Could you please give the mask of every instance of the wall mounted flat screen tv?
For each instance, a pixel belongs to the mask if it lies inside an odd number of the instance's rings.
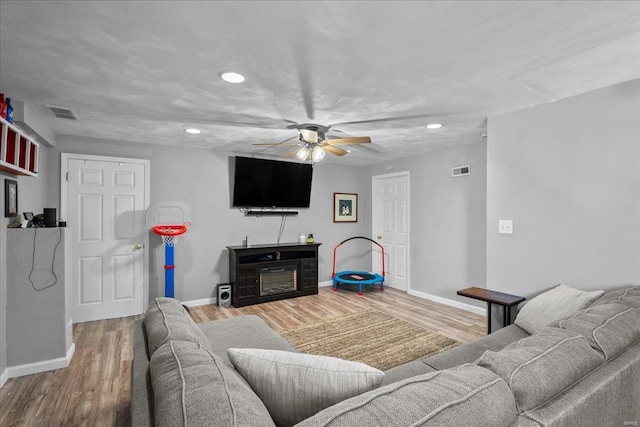
[[[265,207],[288,208],[309,208],[310,202],[313,168],[312,164],[308,164],[235,156],[234,182],[232,203],[232,207]]]

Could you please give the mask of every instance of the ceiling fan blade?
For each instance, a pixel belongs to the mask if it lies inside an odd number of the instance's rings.
[[[344,138],[330,139],[324,141],[329,145],[336,145],[353,144],[370,143],[371,141],[370,137],[352,137],[348,138]]]
[[[422,118],[431,118],[451,116],[451,113],[426,113],[424,114],[408,115],[402,116],[382,118],[376,119],[355,121],[335,123],[330,126],[348,125],[353,124],[359,124],[374,123],[395,121],[408,120]]]
[[[328,152],[337,156],[343,156],[349,153],[349,151],[330,145],[323,145],[322,148],[324,151]]]
[[[300,149],[296,149],[294,150],[289,152],[282,156],[280,157],[287,159],[295,156],[299,150]]]
[[[307,118],[314,120],[313,78],[312,74],[315,69],[313,62],[316,57],[312,54],[313,50],[305,37],[296,37],[293,42],[293,50],[297,74],[303,102],[306,112]]]
[[[251,145],[258,146],[294,146],[301,145],[298,143],[284,143],[280,142],[282,143],[255,143]]]
[[[277,143],[255,143],[252,145],[257,146],[290,146],[297,145],[300,143],[286,143],[289,141],[293,139],[297,138],[297,136],[293,136]]]

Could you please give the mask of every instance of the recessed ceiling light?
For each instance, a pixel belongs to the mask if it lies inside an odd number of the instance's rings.
[[[200,134],[201,132],[201,130],[200,129],[192,128],[186,128],[183,130],[187,133],[192,134]]]
[[[245,77],[242,75],[238,73],[229,71],[226,71],[219,74],[222,79],[228,82],[233,83],[241,83],[245,81]]]
[[[439,123],[438,123],[427,124],[426,128],[431,129],[438,129],[442,127],[443,125]]]

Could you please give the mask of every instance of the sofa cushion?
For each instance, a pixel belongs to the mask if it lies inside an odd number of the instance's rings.
[[[160,427],[201,426],[209,425],[240,426],[275,426],[265,406],[247,384],[219,358],[196,343],[176,340],[168,342],[155,351],[150,360],[150,371],[154,397],[155,425]]]
[[[298,352],[288,341],[274,330],[261,318],[255,315],[243,315],[235,317],[200,323],[197,325],[201,330],[207,339],[213,353],[230,363],[227,352],[229,348],[247,347]]]
[[[439,370],[426,364],[419,360],[415,360],[413,361],[407,362],[384,371],[384,378],[380,386],[386,385],[415,376],[421,375]]]
[[[280,426],[290,426],[334,404],[377,387],[385,377],[383,372],[362,363],[349,361],[331,357],[262,349],[232,349],[228,350],[229,358],[238,371],[251,386],[267,407],[274,421]]]
[[[459,367],[427,374],[411,378],[382,387],[344,401],[324,410],[300,423],[297,427],[335,426],[364,427],[378,426],[401,427],[412,425],[453,426],[508,426],[514,421],[517,415],[514,398],[505,381],[492,372],[475,365],[467,364]]]
[[[509,325],[501,329],[478,340],[469,342],[431,356],[423,357],[420,361],[438,370],[447,369],[467,363],[472,363],[480,357],[485,351],[489,350],[498,351],[517,340],[530,336],[531,335],[516,325]]]
[[[612,303],[618,303],[640,310],[640,286],[635,286],[606,292],[592,304],[592,306],[596,305]]]
[[[603,359],[596,351],[591,348],[585,338],[571,331],[557,328],[545,328],[541,333],[523,339],[507,346],[499,352],[488,351],[475,363],[496,373],[507,382],[515,397],[519,413],[538,407],[547,401],[571,386],[596,368],[602,363]]]
[[[640,311],[618,303],[608,303],[595,305],[581,311],[566,319],[559,322],[559,328],[570,330],[585,337],[592,348],[602,353],[606,360],[613,358],[640,338]]]
[[[589,292],[582,291],[560,284],[560,285],[535,297],[523,306],[516,318],[514,323],[530,334],[535,334],[553,322],[563,319],[588,306],[605,292],[601,290]]]
[[[193,342],[210,351],[210,346],[205,336],[186,310],[182,306],[178,301],[172,298],[157,298],[148,305],[144,320],[144,324],[147,335],[147,344],[149,357],[160,347],[169,340],[177,340]]]

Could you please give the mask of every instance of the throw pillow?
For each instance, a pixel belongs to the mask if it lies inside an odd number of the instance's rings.
[[[229,358],[238,371],[264,403],[276,424],[280,426],[291,426],[336,403],[376,388],[384,378],[384,372],[361,363],[336,358],[275,350],[230,348],[228,352]]]
[[[603,290],[588,292],[577,290],[561,284],[552,289],[537,296],[523,306],[516,318],[514,323],[521,328],[531,334],[537,333],[550,324],[570,316],[576,312],[588,306],[594,301],[604,294]]]

